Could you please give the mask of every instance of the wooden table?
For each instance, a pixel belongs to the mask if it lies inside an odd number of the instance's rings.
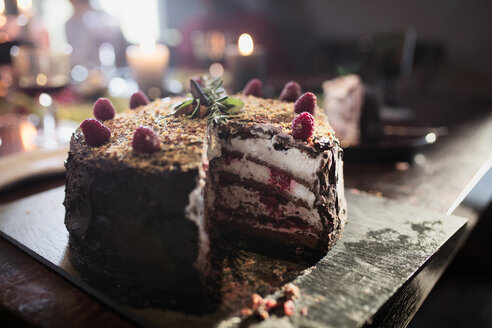
[[[484,163],[489,163],[492,150],[492,112],[488,111],[476,118],[450,128],[449,135],[419,156],[417,162],[412,166],[387,164],[346,163],[344,170],[346,187],[381,194],[386,197],[446,213],[454,212],[475,181],[484,170]],[[9,324],[19,326],[30,324],[55,327],[69,325],[73,327],[94,326],[131,326],[132,324],[104,305],[4,240],[0,238],[0,320],[7,320]],[[476,217],[466,216],[471,220],[462,234],[455,236],[456,240],[440,250],[438,255],[431,261],[400,290],[378,313],[373,319],[373,326],[404,326],[409,322],[441,275],[467,236],[468,232],[474,225]],[[61,185],[65,182],[62,177],[45,181],[10,192],[0,194],[0,204]]]

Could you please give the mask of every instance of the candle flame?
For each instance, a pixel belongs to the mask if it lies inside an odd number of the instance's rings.
[[[154,53],[156,48],[156,44],[155,41],[151,40],[145,40],[140,43],[140,48],[143,54],[150,54]]]
[[[24,150],[32,150],[36,148],[35,138],[37,134],[37,131],[34,125],[28,121],[25,121],[20,124],[20,137],[23,147]]]
[[[17,0],[17,7],[22,11],[28,11],[32,6],[32,0]]]
[[[0,0],[0,14],[3,14],[5,10],[5,4],[4,0]]]
[[[36,83],[40,86],[45,86],[47,83],[47,76],[44,74],[41,73],[36,76]]]
[[[244,34],[241,34],[238,40],[238,45],[239,51],[241,55],[248,56],[252,54],[254,50],[254,45],[252,37],[248,34],[246,33],[242,33]]]

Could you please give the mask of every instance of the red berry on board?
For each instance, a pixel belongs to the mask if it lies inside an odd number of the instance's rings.
[[[141,92],[143,91],[139,91],[131,95],[130,102],[130,109],[134,109],[140,106],[144,106],[148,104],[149,102],[149,100],[145,93]]]
[[[265,305],[268,310],[275,308],[278,305],[276,300],[272,299],[271,300],[270,298],[265,300]]]
[[[311,114],[312,115],[314,115],[316,109],[317,103],[317,97],[313,93],[309,92],[302,94],[300,98],[295,102],[294,109],[295,113],[299,114],[303,112],[307,112]]]
[[[291,129],[292,127],[292,136],[296,139],[306,140],[312,136],[314,131],[314,117],[310,113],[306,112],[302,112],[302,113],[296,116],[292,122]]]
[[[255,78],[253,79],[252,79],[248,82],[243,90],[243,94],[247,96],[250,95],[258,97],[262,97],[262,83],[259,79]]]
[[[84,135],[85,140],[87,144],[94,147],[98,147],[102,145],[108,141],[111,135],[111,130],[96,119],[89,118],[85,120],[81,123],[80,127]]]
[[[132,141],[132,146],[135,151],[142,153],[151,153],[160,150],[160,140],[157,134],[151,129],[147,127],[140,126],[135,130]]]
[[[112,119],[115,115],[115,109],[113,105],[109,99],[107,98],[99,98],[95,103],[93,109],[93,113],[96,119],[100,120],[98,121],[103,121]]]
[[[292,300],[289,300],[284,303],[284,312],[286,316],[292,316],[294,313],[294,304]]]
[[[301,88],[300,84],[294,81],[289,81],[291,82],[286,83],[282,91],[281,92],[279,99],[282,101],[291,102],[295,102],[301,95]]]

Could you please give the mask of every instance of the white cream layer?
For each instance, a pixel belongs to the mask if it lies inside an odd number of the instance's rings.
[[[301,179],[313,184],[317,180],[316,173],[320,166],[322,159],[322,154],[318,155],[316,158],[312,158],[308,155],[295,148],[290,148],[287,150],[275,150],[273,146],[275,141],[275,137],[271,138],[268,136],[258,135],[258,138],[251,138],[247,139],[235,138],[230,138],[230,144],[224,140],[220,140],[222,147],[231,151],[238,151],[242,153],[266,162],[282,169]]]
[[[225,171],[237,175],[242,179],[246,178],[254,180],[268,185],[273,183],[271,181],[270,169],[263,165],[250,161],[243,156],[241,159],[237,158],[233,158],[229,163],[224,163],[220,167],[219,171]],[[305,201],[310,207],[314,206],[315,198],[314,193],[305,186],[292,179],[289,186],[283,191],[296,198]]]
[[[230,209],[236,209],[240,208],[254,216],[263,216],[261,215],[273,216],[279,220],[286,217],[293,216],[301,218],[317,230],[322,230],[321,220],[316,209],[306,209],[308,208],[298,206],[289,201],[286,205],[278,204],[278,210],[269,209],[265,204],[260,201],[260,192],[249,190],[241,186],[235,185],[230,185],[228,186],[219,187],[216,195],[218,203]]]

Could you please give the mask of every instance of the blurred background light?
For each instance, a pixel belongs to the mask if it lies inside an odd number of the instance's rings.
[[[44,107],[48,107],[52,105],[52,99],[50,95],[46,93],[41,93],[39,97],[39,103]]]
[[[74,66],[71,72],[71,78],[77,82],[81,82],[86,80],[88,76],[89,72],[88,72],[87,68],[81,65],[78,65]]]
[[[159,24],[158,7],[158,0],[141,0],[137,1],[131,0],[98,0],[100,8],[115,17],[121,27],[126,40],[131,43],[138,44],[142,41],[142,38],[150,39],[154,41],[158,39],[160,26]]]

